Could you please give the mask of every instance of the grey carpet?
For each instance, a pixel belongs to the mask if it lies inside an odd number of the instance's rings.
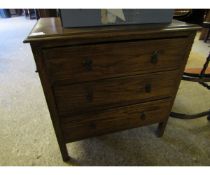
[[[72,159],[68,164],[62,161],[47,107],[38,75],[35,72],[35,66],[32,54],[29,45],[22,42],[36,22],[20,17],[8,19],[0,19],[0,36],[1,40],[0,45],[0,165],[136,165],[140,166],[145,165],[210,165],[210,123],[204,117],[196,120],[182,120],[170,118],[163,138],[157,138],[154,133],[156,125],[134,129],[84,140],[68,144],[68,149]],[[199,85],[186,82],[182,82],[174,106],[175,111],[198,112],[210,108],[210,92]],[[197,40],[192,50],[198,53],[202,51],[201,58],[208,52],[208,46]]]

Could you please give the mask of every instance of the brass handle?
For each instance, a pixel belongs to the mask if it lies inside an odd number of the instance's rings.
[[[86,97],[87,101],[92,102],[93,100],[93,91],[90,89],[85,90],[88,91],[86,93]]]
[[[92,65],[93,63],[91,59],[87,58],[85,58],[83,62],[83,65],[87,71],[91,71],[92,69]]]
[[[154,51],[151,56],[151,62],[152,64],[156,64],[158,61],[159,54],[158,51]]]
[[[152,86],[151,85],[150,83],[146,83],[145,88],[145,92],[150,93],[151,91]]]
[[[140,115],[140,117],[143,121],[144,120],[146,119],[146,115],[143,111]]]

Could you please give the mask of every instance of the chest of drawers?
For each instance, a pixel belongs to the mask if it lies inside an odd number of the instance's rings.
[[[178,89],[181,78],[194,38],[197,28],[197,26],[175,21],[167,25],[143,25],[108,27],[63,29],[59,18],[41,18],[37,23],[25,41],[30,43],[48,106],[55,131],[62,155],[64,161],[69,160],[68,152],[66,146],[67,143],[90,137],[151,124],[158,123],[157,135],[162,136]]]

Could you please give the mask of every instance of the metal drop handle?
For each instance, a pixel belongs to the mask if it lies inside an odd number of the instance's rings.
[[[152,89],[152,85],[150,83],[146,83],[145,86],[145,92],[150,93]]]
[[[158,61],[159,55],[158,51],[154,51],[151,56],[151,62],[152,64],[156,64]]]
[[[88,71],[91,71],[92,70],[92,66],[93,62],[90,58],[86,58],[83,60],[83,64],[84,68]]]
[[[140,115],[141,120],[145,120],[146,118],[146,114],[143,112],[141,112]]]
[[[97,126],[96,125],[94,122],[92,122],[89,124],[90,128],[95,129],[96,129]]]
[[[86,91],[86,98],[88,102],[92,102],[93,100],[93,93],[92,89],[89,89],[89,87]]]

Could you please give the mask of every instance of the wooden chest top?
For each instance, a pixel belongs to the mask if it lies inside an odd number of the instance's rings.
[[[108,38],[118,37],[126,35],[130,32],[130,33],[138,35],[142,34],[159,33],[168,32],[172,33],[178,30],[180,33],[180,29],[182,31],[196,30],[200,28],[197,25],[191,24],[186,23],[175,20],[171,21],[173,22],[169,24],[145,24],[135,25],[113,26],[96,27],[74,28],[64,28],[62,27],[60,18],[40,18],[39,20],[32,30],[28,36],[24,41],[25,43],[30,42],[53,40],[68,38],[68,39],[97,38],[105,37]]]

